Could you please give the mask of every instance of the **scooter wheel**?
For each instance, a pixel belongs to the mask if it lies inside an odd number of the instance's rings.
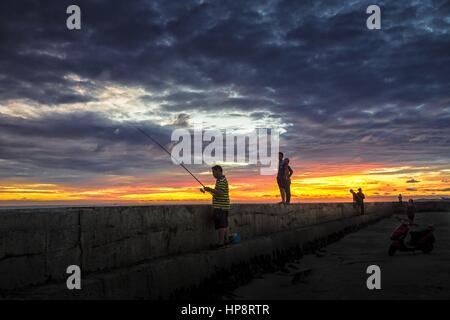
[[[389,256],[393,256],[397,250],[398,249],[394,246],[392,244],[389,248],[388,252]]]

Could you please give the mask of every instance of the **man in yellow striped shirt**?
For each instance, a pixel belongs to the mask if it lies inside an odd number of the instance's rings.
[[[213,217],[214,215],[215,228],[218,232],[219,244],[217,245],[222,246],[228,244],[228,215],[230,207],[229,190],[228,182],[226,178],[223,174],[223,170],[221,166],[215,165],[212,169],[212,173],[216,181],[215,188],[205,187],[204,190],[212,194],[213,198],[212,199]]]

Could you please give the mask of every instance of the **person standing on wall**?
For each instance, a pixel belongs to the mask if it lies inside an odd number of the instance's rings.
[[[358,201],[358,197],[356,193],[355,193],[353,189],[350,189],[350,193],[352,194],[353,198],[353,207],[355,211],[360,211],[359,208]]]
[[[212,167],[212,173],[216,181],[215,188],[205,187],[203,190],[212,194],[212,206],[215,228],[218,232],[218,242],[217,247],[220,247],[229,244],[228,233],[228,216],[230,208],[229,187],[228,182],[224,174],[221,166],[216,165]]]
[[[360,210],[361,215],[364,215],[365,212],[364,207],[364,203],[365,195],[363,193],[361,188],[358,188],[358,193],[356,193],[357,197],[357,203]]]
[[[283,162],[284,154],[281,152],[279,152],[279,160],[277,178],[277,182],[280,192],[282,200],[279,204],[285,204],[286,199],[285,186],[285,177],[284,179],[285,174],[284,161]]]
[[[405,210],[408,218],[411,222],[414,222],[416,210],[415,205],[413,199],[409,199],[408,203]]]
[[[285,158],[284,161],[284,175],[283,180],[284,178],[285,194],[285,204],[289,205],[290,204],[291,194],[290,186],[291,184],[291,177],[293,173],[293,171],[289,165],[289,161],[290,162],[288,158]]]

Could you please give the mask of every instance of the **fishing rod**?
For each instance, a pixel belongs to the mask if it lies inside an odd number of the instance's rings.
[[[169,151],[162,145],[149,134],[139,127],[137,126],[128,125],[134,128],[148,138],[154,143],[157,145],[169,155],[175,163],[179,165],[189,173],[203,188],[206,188],[204,184],[187,168],[185,167],[183,163],[178,162],[172,155],[170,151]],[[204,193],[204,191],[205,190],[201,189],[200,190]]]

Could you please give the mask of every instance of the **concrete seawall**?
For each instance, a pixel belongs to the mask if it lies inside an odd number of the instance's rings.
[[[392,214],[397,210],[397,205],[392,203],[367,203],[365,216],[358,216],[351,204],[334,203],[330,204],[306,204],[286,206],[267,204],[244,204],[234,205],[230,214],[230,232],[240,232],[243,243],[226,249],[207,250],[216,238],[208,205],[197,205],[69,208],[0,210],[0,292],[4,297],[71,298],[166,298],[178,290],[196,287],[219,272],[240,263],[271,256],[292,248],[300,248],[307,243],[328,237],[349,228],[368,223]],[[66,268],[70,265],[79,265],[82,271],[82,290],[67,290],[65,282],[67,277]],[[417,204],[419,211],[446,211],[450,210],[448,202],[423,202]]]

